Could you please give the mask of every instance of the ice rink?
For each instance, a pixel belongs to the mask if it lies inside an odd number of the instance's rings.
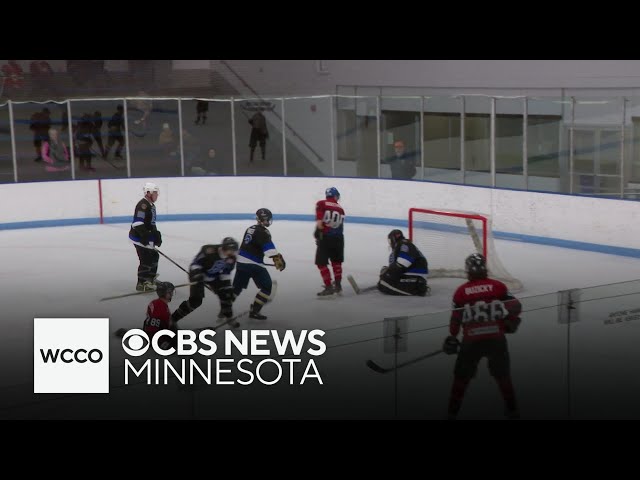
[[[33,365],[33,317],[110,317],[111,331],[120,328],[141,328],[147,304],[156,294],[148,294],[100,303],[99,298],[135,291],[137,257],[128,237],[129,224],[112,224],[1,231],[3,310],[3,333],[0,339],[0,372],[3,386],[32,384],[16,364]],[[388,297],[374,291],[357,297],[345,280],[343,297],[320,299],[315,296],[321,288],[321,279],[314,262],[313,222],[278,221],[277,214],[270,229],[275,244],[288,263],[284,272],[269,271],[278,284],[277,297],[262,311],[269,317],[266,322],[244,319],[241,328],[300,329],[331,329],[370,322],[380,322],[386,317],[407,316],[446,311],[450,307],[452,294],[461,279],[431,279],[432,294],[428,297]],[[496,240],[495,245],[500,259],[509,272],[524,283],[524,290],[517,295],[524,297],[562,290],[636,279],[640,270],[639,259],[509,241]],[[161,250],[186,268],[202,244],[218,242],[227,235],[240,240],[251,221],[217,221],[163,222],[160,216],[158,222],[164,241]],[[353,274],[362,288],[374,284],[381,266],[387,263],[389,252],[386,235],[394,227],[350,224],[347,218],[344,275]],[[181,322],[181,328],[214,326],[219,307],[217,299],[207,292],[202,306]],[[178,284],[186,282],[186,274],[161,257],[159,269],[160,279]],[[257,290],[252,283],[235,302],[236,313],[247,309]],[[118,338],[113,337],[111,364],[122,364],[123,357]],[[188,295],[188,287],[177,290],[170,308],[175,309]],[[447,313],[414,321],[441,326]],[[447,331],[441,328],[433,338],[434,345],[444,338]],[[364,331],[346,331],[355,342]],[[381,333],[380,325],[375,325],[375,332]],[[429,251],[425,247],[422,252],[429,258]]]

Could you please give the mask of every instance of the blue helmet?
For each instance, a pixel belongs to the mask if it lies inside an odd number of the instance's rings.
[[[336,187],[331,187],[326,189],[325,194],[326,198],[328,198],[332,197],[337,199],[338,201],[340,198],[340,194]]]

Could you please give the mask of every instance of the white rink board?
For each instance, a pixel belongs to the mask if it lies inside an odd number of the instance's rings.
[[[270,208],[275,215],[313,215],[315,202],[323,197],[325,188],[336,185],[342,195],[341,201],[349,217],[361,217],[406,221],[409,207],[474,211],[492,215],[494,231],[636,249],[640,249],[640,206],[637,202],[553,194],[495,189],[436,183],[377,179],[273,177],[198,177],[194,178],[147,178],[102,180],[102,205],[105,218],[132,216],[134,204],[142,197],[142,186],[147,181],[157,182],[161,191],[157,206],[159,221],[162,215],[219,214],[251,214],[261,207]],[[0,223],[81,219],[99,219],[98,181],[70,181],[0,185],[0,199],[6,207],[0,213]]]

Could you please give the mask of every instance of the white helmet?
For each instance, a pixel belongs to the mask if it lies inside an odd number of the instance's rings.
[[[145,196],[148,192],[152,193],[155,192],[159,192],[159,188],[157,184],[150,182],[146,182],[143,188],[143,194],[145,194]]]

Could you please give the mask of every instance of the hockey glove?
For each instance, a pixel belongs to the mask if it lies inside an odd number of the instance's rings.
[[[275,266],[278,271],[282,271],[286,268],[286,263],[282,255],[281,254],[277,254],[277,255],[270,257],[273,259],[274,263]]]
[[[443,345],[443,351],[448,355],[452,355],[458,353],[460,343],[456,337],[452,336],[448,336],[445,340],[444,344]]]
[[[504,320],[505,333],[510,334],[515,333],[517,330],[522,320],[518,317],[514,317],[512,318],[508,318]]]
[[[316,240],[316,244],[323,239],[323,231],[317,228],[314,231],[314,237]]]
[[[162,236],[160,231],[156,231],[155,234],[156,242],[155,240],[155,245],[156,247],[160,247],[162,244]]]
[[[145,232],[146,233],[141,234],[140,237],[140,243],[145,246],[148,246],[149,244],[149,234]]]
[[[393,283],[398,281],[401,277],[403,273],[403,270],[395,265],[397,264],[393,264],[387,268],[383,273],[381,273],[380,279],[385,281],[389,283]]]

